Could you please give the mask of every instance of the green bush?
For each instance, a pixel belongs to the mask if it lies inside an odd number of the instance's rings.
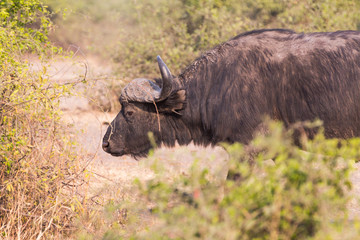
[[[139,196],[134,203],[118,202],[109,204],[106,208],[107,216],[104,216],[108,227],[102,239],[118,239],[122,238],[137,239],[355,239],[359,234],[358,223],[348,219],[347,206],[352,196],[348,194],[351,189],[349,177],[354,161],[360,160],[360,139],[341,140],[325,139],[321,132],[312,140],[303,140],[304,148],[300,149],[292,143],[292,131],[285,131],[279,123],[269,123],[269,134],[257,137],[251,144],[252,148],[257,150],[258,154],[251,154],[240,144],[226,146],[230,159],[229,173],[232,177],[223,181],[215,180],[208,170],[199,170],[196,161],[189,175],[181,175],[170,178],[160,170],[155,178],[146,182],[137,182],[139,189]],[[120,224],[116,214],[126,209],[127,216]],[[89,234],[83,239],[89,239],[93,235]],[[153,169],[162,169],[155,164]],[[146,218],[152,220],[144,224]],[[142,213],[147,217],[141,217]]]
[[[337,148],[339,140],[327,140],[320,134],[312,141],[306,142],[306,152],[293,145],[291,139],[291,134],[285,131],[277,124],[271,124],[271,131],[268,136],[256,138],[253,142],[253,146],[261,152],[255,159],[255,165],[248,161],[243,162],[248,156],[241,145],[237,144],[227,147],[231,158],[230,175],[237,176],[237,180],[227,180],[222,190],[207,179],[207,171],[199,172],[195,170],[189,178],[181,178],[173,183],[169,184],[156,180],[150,182],[142,188],[145,197],[154,204],[153,211],[163,222],[139,238],[150,239],[170,238],[187,239],[307,239],[311,237],[322,239],[328,238],[331,230],[345,231],[344,226],[349,223],[346,212],[346,205],[349,199],[346,194],[351,185],[348,179],[352,162],[360,157],[359,153],[353,150],[360,148],[360,139],[354,139],[347,141],[341,141],[341,147]],[[273,159],[273,163],[266,160]]]
[[[77,180],[79,164],[75,160],[75,155],[72,149],[71,143],[59,121],[60,113],[58,109],[59,97],[67,93],[70,86],[63,86],[50,82],[46,76],[46,66],[37,71],[33,66],[30,59],[35,59],[38,65],[45,66],[46,55],[53,56],[61,50],[51,46],[47,39],[48,30],[52,27],[48,11],[39,0],[5,0],[0,2],[0,147],[0,239],[12,239],[57,238],[68,231],[74,213],[70,208],[73,200],[72,185]]]

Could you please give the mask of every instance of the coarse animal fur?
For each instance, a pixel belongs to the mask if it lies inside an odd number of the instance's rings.
[[[257,30],[241,34],[205,53],[191,64],[178,76],[173,79],[174,88],[169,97],[162,101],[150,103],[127,101],[125,96],[120,99],[122,109],[110,126],[104,137],[104,150],[114,155],[132,154],[136,156],[146,154],[151,147],[147,134],[152,131],[158,145],[174,146],[176,140],[181,146],[192,141],[196,144],[207,145],[222,142],[239,142],[246,143],[250,141],[266,116],[284,122],[285,126],[301,121],[320,119],[323,123],[326,137],[347,138],[360,136],[360,31],[346,31],[315,33],[296,33],[289,30],[273,29],[271,30]]]

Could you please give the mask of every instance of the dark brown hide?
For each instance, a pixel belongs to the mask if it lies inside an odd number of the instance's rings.
[[[151,146],[147,136],[148,131],[153,132],[157,143],[173,146],[177,140],[181,144],[188,144],[191,140],[196,144],[206,145],[221,142],[238,142],[247,143],[252,138],[265,116],[282,121],[287,126],[299,121],[320,119],[324,122],[325,136],[330,137],[348,138],[360,135],[360,32],[346,31],[323,33],[298,34],[288,30],[258,30],[242,34],[206,52],[189,66],[177,77],[173,77],[173,90],[169,97],[159,102],[148,103],[127,101],[121,98],[122,110],[113,122],[104,137],[104,150],[115,155],[129,154],[138,155],[146,154]]]

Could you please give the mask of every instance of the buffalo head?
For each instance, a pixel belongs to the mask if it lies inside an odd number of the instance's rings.
[[[141,78],[135,79],[128,84],[122,91],[120,98],[121,110],[109,126],[103,140],[102,146],[104,150],[114,156],[120,156],[126,154],[130,154],[134,156],[139,156],[146,155],[151,146],[148,133],[152,132],[157,144],[165,142],[169,145],[173,145],[177,137],[171,135],[172,122],[179,118],[182,111],[185,105],[185,90],[180,89],[174,78],[166,65],[158,55],[157,59],[161,75],[161,78],[155,82],[148,79]]]

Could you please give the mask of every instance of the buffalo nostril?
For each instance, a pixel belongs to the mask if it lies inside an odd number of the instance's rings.
[[[102,146],[102,147],[105,151],[108,147],[109,145],[109,142],[107,141],[103,141]]]

